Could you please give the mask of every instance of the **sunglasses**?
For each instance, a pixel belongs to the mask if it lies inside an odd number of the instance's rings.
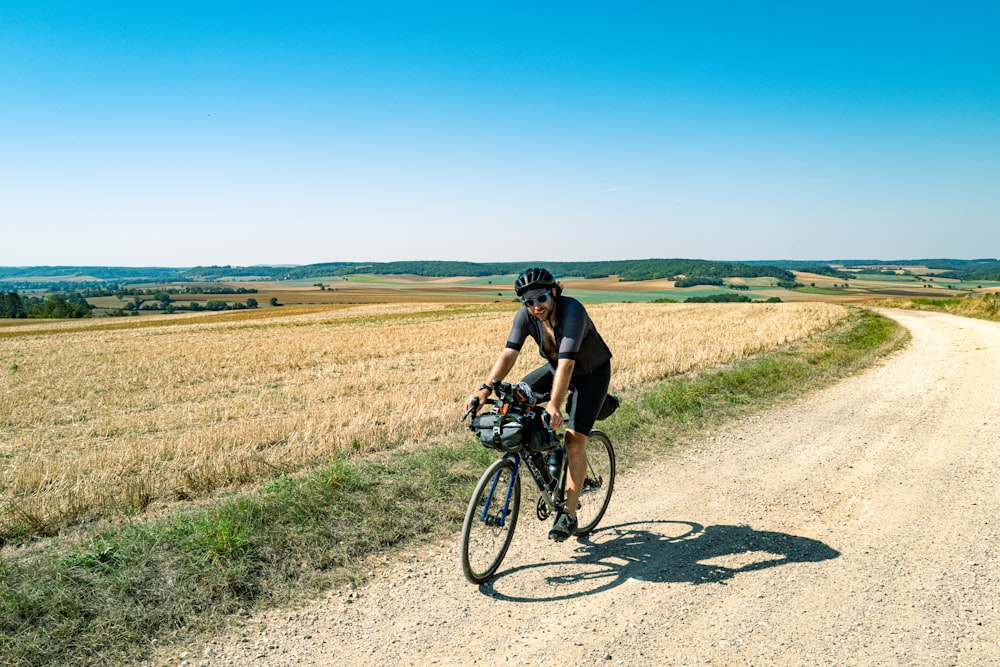
[[[551,294],[551,290],[548,290],[543,293],[535,297],[531,298],[526,298],[522,299],[522,303],[527,307],[530,308],[538,304],[542,304],[546,303],[548,299]]]

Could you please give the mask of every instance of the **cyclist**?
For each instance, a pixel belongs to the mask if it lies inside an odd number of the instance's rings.
[[[529,336],[534,339],[546,363],[523,378],[536,392],[551,394],[546,408],[553,430],[566,425],[565,441],[568,465],[565,512],[558,513],[548,537],[560,543],[577,532],[576,508],[587,467],[585,444],[609,388],[612,354],[580,302],[563,294],[563,288],[546,268],[532,267],[523,271],[514,282],[516,294],[522,299],[522,305],[515,315],[506,343],[485,383],[466,400],[465,407],[468,411],[477,397],[481,406],[489,395],[493,379],[503,380],[513,367],[524,343]],[[570,388],[574,391],[572,399],[566,404]],[[562,413],[565,406],[569,420],[564,420]]]

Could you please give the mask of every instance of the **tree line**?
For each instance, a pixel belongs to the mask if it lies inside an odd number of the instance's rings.
[[[177,287],[164,287],[148,288],[119,286],[119,285],[79,290],[82,295],[87,298],[114,296],[121,298],[127,296],[153,296],[164,294],[176,295],[180,294],[191,295],[201,295],[255,294],[259,291],[255,288],[240,287],[224,285],[204,285]]]
[[[93,308],[79,292],[50,294],[43,297],[22,296],[14,291],[6,293],[0,292],[0,318],[77,318],[90,317]]]
[[[774,296],[761,300],[755,300],[746,295],[729,293],[723,293],[704,296],[692,296],[684,299],[684,303],[782,303],[782,298]],[[660,298],[652,301],[652,303],[677,303],[677,301],[669,298]]]
[[[139,311],[161,311],[165,314],[172,314],[179,311],[216,311],[254,309],[258,308],[259,304],[256,298],[250,297],[244,302],[230,302],[218,299],[208,300],[204,305],[197,301],[192,301],[184,303],[174,301],[169,290],[157,290],[152,293],[152,299],[144,301],[138,293],[127,303],[111,314],[118,315],[138,314]],[[273,307],[279,305],[276,298],[272,298],[270,302]]]
[[[55,293],[40,297],[22,295],[15,291],[5,292],[0,291],[0,318],[12,319],[35,318],[78,318],[91,317],[95,307],[87,302],[87,295],[81,292]],[[108,315],[114,316],[137,315],[141,311],[161,311],[168,314],[180,311],[218,311],[252,309],[258,308],[259,304],[256,298],[250,297],[244,302],[230,302],[218,299],[209,300],[203,304],[197,301],[186,303],[179,303],[172,300],[171,293],[177,293],[172,290],[141,290],[119,308],[106,311]],[[276,297],[271,297],[270,302],[271,307],[280,306]],[[144,300],[142,296],[152,296],[150,300]],[[108,296],[103,293],[95,296]]]
[[[602,278],[617,275],[621,281],[637,281],[659,279],[670,279],[680,276],[719,280],[730,277],[772,277],[778,280],[793,281],[795,276],[789,271],[772,265],[685,259],[646,259],[582,262],[525,262],[483,263],[448,261],[405,261],[374,263],[324,263],[293,267],[196,267],[185,272],[186,279],[211,280],[226,276],[268,275],[277,280],[365,274],[385,275],[406,274],[428,277],[447,277],[462,276],[481,277],[517,274],[532,264],[544,265],[558,278]]]

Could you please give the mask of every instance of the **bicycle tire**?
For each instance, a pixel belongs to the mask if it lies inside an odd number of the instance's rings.
[[[491,464],[481,477],[469,502],[463,525],[461,545],[461,558],[463,571],[468,581],[480,585],[495,573],[506,554],[511,543],[519,515],[521,494],[520,475],[514,476],[514,462],[508,459],[500,459]],[[500,513],[506,503],[508,488],[511,492],[504,525],[498,525]]]
[[[587,462],[587,471],[577,510],[578,526],[576,536],[583,536],[593,531],[604,516],[610,501],[614,486],[616,471],[615,455],[613,445],[606,434],[598,430],[592,430],[586,444]]]

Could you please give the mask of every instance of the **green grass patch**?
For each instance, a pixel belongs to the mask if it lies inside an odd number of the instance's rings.
[[[889,282],[902,283],[923,282],[922,277],[918,277],[910,274],[883,273],[879,272],[873,273],[859,272],[852,275],[851,280]]]
[[[754,277],[750,278],[732,278],[726,279],[726,285],[745,285],[751,288],[761,288],[759,289],[775,288],[777,280],[771,277]]]
[[[908,300],[912,306],[919,308],[925,308],[933,310],[942,310],[959,305],[963,300],[960,298],[935,299],[931,298],[913,298]]]
[[[343,276],[342,280],[350,283],[361,284],[398,285],[412,285],[412,282],[400,280],[399,276],[379,274],[351,274]]]
[[[108,530],[81,541],[62,536],[6,551],[0,561],[0,654],[6,667],[64,664],[81,665],[121,664],[142,659],[152,644],[219,630],[240,612],[314,595],[328,587],[363,579],[366,559],[402,544],[456,534],[474,482],[494,455],[469,438],[436,444],[412,453],[392,452],[368,458],[343,458],[307,475],[279,477],[264,484],[255,492],[219,501],[213,506],[156,521]],[[615,441],[621,467],[660,455],[711,426],[778,402],[858,370],[904,343],[907,335],[891,321],[867,310],[853,309],[848,320],[831,331],[778,352],[710,372],[673,379],[644,392],[626,396],[617,413],[601,425]]]

